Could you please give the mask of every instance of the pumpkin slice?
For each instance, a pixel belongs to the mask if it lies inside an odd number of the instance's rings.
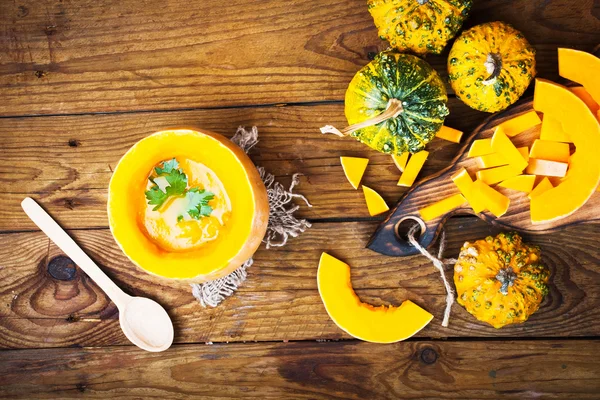
[[[547,177],[544,177],[531,193],[528,196],[529,199],[532,199],[548,191],[554,187],[551,182]]]
[[[424,150],[412,155],[409,160],[404,171],[399,179],[398,186],[403,186],[408,187],[412,186],[424,164],[430,152]]]
[[[319,293],[328,314],[337,326],[350,335],[361,340],[377,343],[391,343],[401,341],[411,337],[420,331],[433,319],[432,315],[409,300],[405,300],[399,307],[382,305],[377,307],[362,302],[352,289],[350,266],[326,253],[322,253],[317,273],[317,281]]]
[[[474,184],[473,194],[477,199],[477,201],[485,205],[485,209],[489,210],[493,214],[498,218],[505,214],[510,204],[510,199],[478,179]]]
[[[228,275],[252,256],[259,246],[266,231],[269,214],[267,191],[255,166],[243,150],[225,137],[208,131],[197,131],[180,129],[158,132],[139,141],[121,158],[111,178],[108,191],[108,218],[111,231],[118,245],[132,262],[146,271],[160,277],[198,283],[216,279]],[[172,159],[178,161],[187,178],[184,183],[191,186],[214,185],[215,181],[204,179],[208,176],[217,176],[221,190],[208,190],[216,194],[213,202],[227,202],[231,212],[228,220],[214,215],[204,218],[179,220],[178,214],[170,215],[171,210],[178,211],[172,204],[179,200],[186,202],[187,198],[175,198],[164,212],[156,211],[148,205],[145,196],[151,171],[160,163]],[[166,248],[160,240],[178,229],[184,230],[191,243],[185,250],[173,251]],[[193,243],[202,232],[203,220],[216,230],[211,240],[202,242],[199,247]],[[157,223],[157,229],[151,231],[147,228],[149,223]]]
[[[420,215],[424,221],[429,221],[434,219],[440,216],[444,215],[450,211],[455,209],[463,205],[466,201],[465,197],[459,193],[454,195],[423,208],[419,210]]]
[[[546,160],[559,162],[568,163],[570,156],[570,148],[568,143],[542,140],[536,139],[533,144],[530,152],[529,157],[536,159]]]
[[[577,151],[572,157],[569,178],[552,189],[532,199],[530,203],[532,223],[536,224],[553,221],[570,215],[582,206],[596,190],[600,181],[600,161],[597,154],[597,150],[600,146],[600,124],[588,107],[578,97],[565,87],[549,81],[537,79],[534,95],[534,108],[538,111],[557,119],[573,141]],[[586,65],[582,62],[580,67]],[[563,69],[566,68],[563,62]]]
[[[528,163],[521,154],[521,153],[514,145],[504,132],[502,127],[498,126],[495,131],[491,143],[492,149],[506,159],[510,165],[514,166],[519,172],[526,168]]]
[[[368,210],[370,215],[373,216],[377,215],[389,210],[388,206],[384,199],[374,190],[362,184],[363,191],[367,205]]]
[[[453,174],[451,178],[461,193],[465,198],[475,213],[479,213],[485,210],[485,205],[481,200],[481,196],[475,196],[473,193],[474,188],[472,179],[466,169],[464,167],[454,174]]]
[[[476,158],[476,162],[479,168],[491,168],[508,164],[508,163],[502,156],[497,153],[494,153],[482,156]]]
[[[530,161],[526,171],[529,174],[554,177],[563,177],[566,175],[569,164],[560,162],[544,160],[536,159],[530,159]]]
[[[538,115],[535,111],[530,111],[510,119],[498,125],[508,137],[513,137],[535,126],[540,124],[542,122]]]
[[[463,133],[464,132],[443,125],[440,129],[436,134],[436,137],[452,142],[456,143],[460,143]]]
[[[341,164],[343,168],[344,173],[346,177],[355,190],[357,189],[363,176],[369,161],[369,160],[365,158],[349,157],[340,157]]]
[[[479,139],[474,141],[471,146],[468,153],[467,157],[475,157],[487,155],[493,153],[494,151],[491,146],[491,138],[486,139]]]
[[[517,149],[525,160],[527,162],[529,162],[529,148],[526,146],[518,148]]]
[[[558,48],[558,55],[559,75],[582,85],[591,96],[596,103],[600,104],[600,79],[597,78],[600,76],[600,59],[589,53],[577,50],[565,48]]]
[[[513,177],[501,182],[498,186],[510,189],[527,193],[530,193],[533,189],[536,177],[535,175],[520,175]]]
[[[410,152],[405,152],[400,155],[401,156],[392,155],[392,158],[396,167],[401,171],[399,172],[403,172],[406,166],[409,156]]]
[[[481,170],[477,171],[476,175],[478,180],[480,180],[489,185],[492,185],[518,175],[523,171],[513,165],[505,165],[503,166]]]
[[[584,87],[580,86],[578,87],[571,87],[570,90],[580,98],[590,109],[593,113],[597,113],[600,109],[600,107]]]
[[[544,115],[544,120],[543,118],[540,137],[541,140],[562,142],[567,143],[572,143],[567,133],[563,131],[562,126],[558,120],[549,115]]]

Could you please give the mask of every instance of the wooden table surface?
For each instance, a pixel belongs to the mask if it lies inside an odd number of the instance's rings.
[[[543,248],[543,258],[553,273],[550,294],[527,323],[496,330],[478,321],[455,303],[449,328],[441,327],[445,290],[433,266],[421,256],[398,259],[377,255],[363,247],[381,218],[369,218],[361,191],[354,191],[344,178],[339,155],[370,157],[365,183],[380,192],[392,206],[405,190],[395,185],[399,174],[389,158],[351,140],[321,135],[318,128],[326,123],[344,127],[343,102],[345,89],[354,73],[387,44],[379,39],[364,0],[205,0],[192,2],[181,0],[16,0],[0,2],[0,348],[0,396],[13,399],[54,398],[180,398],[189,397],[300,398],[461,398],[600,398],[600,224],[581,225],[547,235],[524,237]],[[298,214],[314,223],[311,229],[282,248],[258,250],[246,284],[217,308],[202,308],[193,298],[187,284],[166,284],[132,266],[117,247],[107,227],[106,204],[108,180],[117,161],[133,143],[156,130],[192,124],[231,136],[239,125],[259,127],[260,142],[250,156],[287,185],[295,172],[303,173],[298,189],[314,206],[301,208]],[[116,306],[79,270],[60,269],[61,252],[29,221],[18,205],[24,196],[33,196],[63,225],[116,282],[130,294],[152,297],[166,307],[176,327],[175,344],[165,353],[147,353],[131,345],[120,331]],[[408,297],[434,314],[435,319],[414,338],[392,345],[375,345],[351,339],[328,318],[315,286],[318,258],[324,250],[350,263],[354,286],[362,300],[378,304],[397,304]],[[539,77],[558,79],[556,47],[565,46],[591,51],[600,41],[600,2],[596,0],[477,0],[466,26],[501,19],[519,28],[536,47]],[[462,243],[498,231],[474,217],[455,217],[448,223],[448,256],[456,256]],[[450,95],[447,125],[469,132],[486,117]],[[459,146],[436,138],[428,147],[431,155],[422,176],[438,171],[453,158]],[[426,58],[445,77],[445,55]]]

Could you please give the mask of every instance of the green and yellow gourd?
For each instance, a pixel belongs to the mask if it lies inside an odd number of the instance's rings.
[[[497,112],[505,109],[515,102],[522,96],[536,73],[535,49],[531,46],[522,34],[511,26],[503,22],[492,22],[476,26],[462,33],[455,41],[449,54],[448,61],[449,81],[456,94],[464,103],[477,110],[488,112]]]
[[[453,38],[460,29],[465,19],[467,18],[473,2],[472,0],[368,0],[367,4],[381,38],[388,41],[393,47],[401,51],[409,51],[418,54],[432,53],[439,54],[443,49],[448,41]]]
[[[422,150],[442,126],[445,118],[448,114],[446,89],[443,82],[435,70],[425,61],[415,56],[394,51],[386,51],[379,54],[356,74],[349,85],[345,97],[345,114],[350,126],[341,132],[330,126],[322,128],[322,132],[328,132],[352,136],[361,142],[380,152],[397,155],[407,152],[414,153]]]

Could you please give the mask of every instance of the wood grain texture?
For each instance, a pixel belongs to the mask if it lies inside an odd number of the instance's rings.
[[[594,355],[600,351],[600,341],[542,340],[538,341],[468,342],[415,341],[388,345],[379,345],[356,342],[317,343],[313,342],[198,346],[190,345],[176,346],[163,353],[153,354],[131,347],[5,351],[0,365],[0,396],[13,399],[85,398],[162,399],[202,398],[297,399],[494,399],[499,398],[596,399],[600,388],[600,361]]]
[[[27,196],[34,197],[64,228],[107,227],[106,204],[108,183],[113,170],[121,156],[138,140],[156,131],[175,127],[196,126],[231,136],[239,126],[258,126],[260,142],[250,153],[252,159],[259,165],[276,174],[279,181],[287,185],[294,173],[301,173],[300,186],[296,189],[311,201],[313,208],[302,207],[298,215],[309,218],[369,217],[362,191],[355,191],[345,178],[339,159],[341,155],[367,157],[371,160],[363,181],[381,193],[390,204],[394,204],[405,190],[396,185],[400,173],[389,156],[374,151],[352,139],[320,134],[319,127],[329,123],[344,125],[343,104],[328,105],[207,110],[134,114],[20,118],[3,119],[0,125],[0,183],[3,189],[0,193],[0,231],[12,230],[37,229],[20,208],[20,201]],[[459,145],[435,138],[428,146],[431,156],[421,176],[443,169],[455,155]],[[447,120],[448,125],[467,131],[471,130],[479,123],[482,114],[470,109],[457,99],[450,101],[451,114]]]
[[[174,0],[167,3],[147,0],[139,2],[120,1],[98,2],[91,0],[50,0],[41,5],[35,0],[0,3],[0,90],[3,94],[0,115],[23,115],[171,109],[334,100],[342,100],[348,83],[357,70],[369,61],[369,55],[387,47],[387,43],[379,39],[364,1],[331,0],[296,0],[291,2],[239,0],[224,3],[218,0],[202,1],[191,6],[185,0]],[[556,49],[561,44],[589,50],[600,41],[600,23],[594,1],[494,1],[477,1],[465,26],[499,19],[509,22],[522,31],[537,49],[539,75],[551,79],[557,78]],[[445,77],[446,54],[426,58]]]
[[[369,248],[386,255],[401,256],[418,254],[418,250],[405,241],[397,238],[396,225],[406,217],[421,219],[420,210],[440,200],[461,193],[450,177],[463,168],[467,170],[472,179],[476,179],[476,172],[480,169],[475,158],[467,155],[474,140],[488,139],[493,136],[495,128],[500,124],[517,116],[533,110],[533,101],[524,99],[519,104],[489,118],[474,130],[468,137],[464,138],[456,157],[445,169],[414,184],[381,224],[369,242]],[[526,193],[504,188],[496,184],[490,186],[510,199],[510,205],[506,214],[497,219],[489,210],[476,215],[482,219],[505,229],[541,233],[555,231],[565,226],[596,222],[600,221],[600,193],[594,192],[584,205],[573,213],[563,218],[544,223],[532,224],[530,212],[530,200]],[[426,248],[435,241],[445,222],[453,215],[464,214],[475,215],[470,205],[466,203],[443,215],[424,222],[426,229],[418,241]],[[540,138],[541,123],[511,138],[512,143],[517,147],[531,147],[535,140]],[[536,185],[544,178],[539,175],[536,179]]]
[[[291,240],[285,248],[267,250],[260,248],[248,279],[236,294],[214,309],[204,309],[192,298],[189,285],[166,282],[138,270],[121,253],[107,230],[84,230],[71,232],[79,243],[127,293],[154,298],[167,309],[176,324],[176,343],[331,339],[350,338],[328,318],[316,288],[316,271],[321,252],[325,251],[351,264],[353,284],[362,300],[374,304],[398,304],[408,298],[434,314],[435,318],[418,337],[554,337],[595,336],[600,334],[600,274],[597,242],[600,232],[600,225],[586,225],[553,234],[524,236],[527,241],[541,246],[544,261],[552,271],[550,294],[527,323],[497,330],[478,321],[455,303],[449,329],[440,326],[446,295],[438,274],[431,264],[422,256],[407,257],[400,260],[377,255],[364,246],[376,222],[353,223],[319,223],[299,237]],[[55,279],[48,271],[48,264],[62,253],[40,232],[1,234],[0,267],[0,347],[7,348],[86,346],[101,346],[128,343],[119,328],[117,309],[97,287],[79,269],[73,278]],[[446,256],[455,257],[464,242],[499,232],[474,217],[452,219],[448,225],[448,244]],[[450,266],[447,271],[450,277],[453,271]]]

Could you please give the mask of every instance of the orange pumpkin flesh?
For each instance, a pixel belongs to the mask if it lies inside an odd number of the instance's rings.
[[[266,231],[269,214],[269,207],[266,189],[255,166],[245,153],[227,138],[212,132],[181,129],[158,132],[139,141],[121,158],[114,172],[109,185],[108,208],[109,226],[116,241],[125,254],[138,266],[148,272],[161,277],[199,283],[225,276],[230,273],[251,257],[258,247]],[[172,158],[187,159],[202,163],[213,171],[220,179],[231,202],[231,216],[221,229],[216,239],[188,251],[167,251],[148,235],[144,227],[140,198],[144,196],[150,171],[161,162]]]
[[[565,78],[578,83],[583,86],[595,101],[596,103],[600,104],[600,58],[596,57],[592,54],[574,49],[564,48],[559,48],[558,53],[559,75]]]
[[[562,183],[531,200],[531,215],[532,223],[536,224],[553,221],[568,216],[584,205],[589,198],[594,192],[600,181],[600,163],[597,156],[597,150],[600,146],[600,124],[585,103],[568,89],[560,85],[539,78],[536,82],[534,97],[534,109],[558,120],[573,142],[577,150],[573,157],[568,176]]]

